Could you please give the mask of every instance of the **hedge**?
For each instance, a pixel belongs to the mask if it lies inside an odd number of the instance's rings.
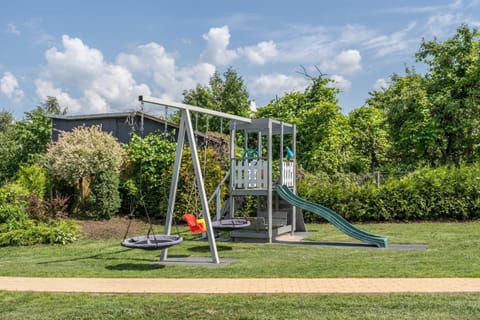
[[[462,221],[480,219],[480,165],[475,166],[428,168],[418,170],[400,178],[391,178],[378,188],[374,183],[359,184],[353,176],[331,177],[306,175],[298,185],[298,191],[299,195],[312,202],[321,204],[330,208],[351,221]],[[306,221],[319,221],[320,217],[307,213]]]

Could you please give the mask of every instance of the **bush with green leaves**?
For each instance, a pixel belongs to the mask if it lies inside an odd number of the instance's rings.
[[[381,215],[388,219],[405,221],[428,220],[434,221],[445,220],[470,220],[480,218],[480,166],[449,167],[431,168],[418,170],[400,179],[390,180],[380,188],[377,199],[379,204],[378,209]]]
[[[29,166],[20,166],[20,167],[17,173],[17,183],[24,187],[28,190],[30,194],[35,194],[38,198],[43,199],[46,193],[49,188],[49,180],[45,168],[36,163]]]
[[[67,220],[53,220],[49,222],[36,222],[30,219],[24,220],[11,220],[0,225],[0,246],[23,245],[46,244],[61,244],[63,245],[75,241],[79,228],[73,221]]]
[[[299,195],[312,202],[321,204],[337,212],[350,221],[379,221],[384,220],[377,211],[376,204],[377,188],[373,183],[369,182],[361,184],[357,181],[357,176],[352,174],[329,176],[325,174],[314,175],[306,174],[302,180],[298,182],[297,186]],[[319,216],[305,212],[305,220],[309,222],[320,221]]]
[[[351,176],[343,176],[335,178],[326,176],[316,176],[307,175],[298,185],[298,193],[307,200],[318,203],[330,208],[351,221],[460,221],[480,219],[480,165],[473,166],[429,168],[421,169],[400,178],[391,178],[378,188],[372,183],[360,184]],[[306,219],[312,221],[319,221],[319,216],[306,213]]]
[[[143,205],[155,216],[161,217],[165,215],[166,207],[170,185],[171,168],[174,162],[175,158],[176,143],[172,141],[171,137],[156,133],[151,133],[143,138],[136,134],[132,135],[130,143],[124,147],[128,156],[128,162],[124,169],[122,176],[121,191],[124,209],[131,211],[130,207],[136,208],[139,214],[145,214]]]
[[[101,180],[106,175],[119,175],[124,158],[124,150],[116,139],[110,134],[103,132],[99,126],[73,128],[72,132],[63,132],[56,143],[50,145],[44,159],[44,163],[48,173],[59,186],[66,185],[74,188],[76,197],[71,197],[73,204],[72,208],[74,212],[97,218],[103,218],[111,216],[116,206],[118,195],[118,178],[110,178],[108,186],[110,191],[96,189],[97,195],[92,193],[92,184],[98,186],[105,184],[105,180],[94,182],[97,178]],[[101,197],[112,197],[110,200]],[[96,208],[92,212],[90,208]],[[92,194],[92,199],[88,198]]]
[[[73,221],[62,219],[32,219],[26,211],[23,204],[0,203],[0,246],[17,245],[50,244],[66,244],[75,241],[79,228]]]
[[[98,174],[92,182],[90,186],[90,193],[87,200],[88,204],[88,211],[93,213],[95,219],[109,219],[117,212],[121,205],[121,202],[119,188],[119,175],[111,170],[107,170]]]
[[[176,212],[180,216],[185,212],[192,213],[197,215],[201,214],[201,206],[197,184],[196,184],[192,158],[190,148],[184,148],[177,193]],[[222,159],[218,158],[214,149],[209,147],[205,149],[199,149],[198,151],[204,184],[207,197],[210,197],[224,177],[226,173],[222,166]],[[215,201],[212,201],[209,207],[211,214],[215,211]],[[227,195],[227,186],[223,184],[221,195]],[[168,181],[171,181],[171,177],[169,177]]]
[[[176,145],[171,139],[160,134],[150,134],[142,139],[137,135],[133,135],[130,144],[125,147],[128,153],[129,165],[124,172],[124,179],[122,183],[122,196],[125,208],[132,203],[136,206],[138,215],[145,215],[143,204],[150,214],[158,218],[162,218],[166,215],[175,155]],[[183,212],[190,212],[198,214],[201,206],[197,189],[194,180],[194,172],[190,148],[184,148],[182,157],[175,209],[176,213],[180,216]],[[214,149],[210,148],[198,150],[207,196],[211,195],[226,173],[222,168],[222,161]]]

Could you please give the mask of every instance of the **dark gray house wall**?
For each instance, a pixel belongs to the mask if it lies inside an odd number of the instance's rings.
[[[131,133],[135,132],[140,135],[141,131],[142,113],[138,112],[130,113],[114,113],[102,114],[80,115],[52,115],[48,116],[52,119],[52,141],[57,141],[59,136],[62,131],[72,131],[75,127],[101,125],[102,131],[110,133],[117,138],[119,142],[126,144],[130,142]],[[165,125],[167,133],[173,133],[174,140],[177,141],[178,131],[178,126],[174,124],[153,116],[143,113],[143,127],[145,136],[152,132],[156,132],[160,134],[165,132]],[[204,143],[205,139],[212,140],[216,140],[212,137],[207,137],[204,133],[196,132],[197,142],[200,145]]]

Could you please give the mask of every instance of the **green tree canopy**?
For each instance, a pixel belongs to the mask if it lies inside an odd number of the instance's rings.
[[[11,179],[22,165],[30,165],[34,163],[38,160],[39,155],[44,154],[51,140],[52,128],[52,120],[46,116],[49,114],[65,114],[66,110],[60,107],[55,97],[48,97],[46,101],[38,106],[33,110],[25,113],[24,119],[14,122],[12,115],[6,112],[0,113],[0,138],[2,142],[0,146],[0,183],[7,179]]]
[[[370,107],[379,109],[384,113],[387,125],[386,128],[391,145],[390,156],[397,167],[402,167],[403,169],[414,168],[420,165],[436,165],[438,157],[436,140],[438,139],[439,133],[431,118],[431,105],[426,90],[424,77],[417,73],[412,69],[407,68],[405,76],[393,75],[390,85],[387,89],[371,93],[372,97],[366,101]]]
[[[350,156],[350,131],[346,117],[342,114],[337,100],[338,89],[331,87],[332,80],[323,76],[313,77],[307,75],[312,84],[302,92],[295,92],[287,93],[282,97],[271,100],[269,104],[258,109],[256,116],[259,118],[268,117],[297,125],[297,158],[302,166],[309,171],[321,171],[331,173],[342,172],[347,168]]]
[[[212,75],[207,86],[197,85],[196,89],[187,90],[183,92],[184,99],[183,100],[184,103],[194,105],[213,110],[245,117],[251,117],[249,94],[242,77],[232,68],[228,68],[223,74],[223,78],[217,71]],[[220,132],[220,119],[209,119],[209,131]],[[206,122],[205,117],[200,117],[198,130],[206,130]]]
[[[441,162],[445,164],[452,163],[457,165],[463,162],[469,162],[478,157],[479,153],[478,149],[480,118],[480,34],[477,29],[470,30],[467,25],[461,25],[453,37],[443,42],[439,42],[435,39],[431,41],[423,40],[419,51],[416,55],[418,61],[425,62],[430,68],[426,75],[427,83],[426,89],[431,103],[431,117],[440,133],[441,139],[437,140],[441,153]]]
[[[461,25],[453,37],[442,42],[423,40],[420,49],[416,55],[418,61],[427,63],[428,69],[424,77],[408,67],[405,76],[393,75],[390,87],[381,91],[373,92],[366,103],[383,111],[387,119],[389,136],[392,146],[390,155],[397,165],[406,168],[415,168],[423,165],[436,166],[448,164],[458,165],[473,162],[480,158],[480,103],[480,33],[475,29],[471,30],[465,25]]]
[[[385,129],[385,124],[386,120],[383,113],[379,109],[369,106],[364,106],[355,109],[349,113],[348,118],[351,131],[351,138],[353,150],[353,158],[351,164],[351,170],[356,173],[364,173],[376,171],[386,164],[387,160],[387,154],[389,147],[388,135]]]
[[[0,132],[4,132],[8,129],[13,126],[14,120],[13,115],[9,112],[5,111],[1,111],[0,114]]]

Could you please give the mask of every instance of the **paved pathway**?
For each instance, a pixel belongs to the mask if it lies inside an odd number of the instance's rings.
[[[0,277],[0,290],[13,291],[56,292],[121,293],[182,293],[205,294],[250,293],[480,293],[480,278],[348,278],[318,279],[295,278],[225,279],[158,279],[106,278],[42,278],[20,277]]]

